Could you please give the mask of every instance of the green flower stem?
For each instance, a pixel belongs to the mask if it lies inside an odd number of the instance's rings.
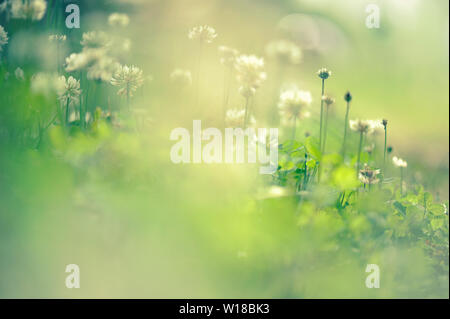
[[[403,185],[404,173],[404,169],[402,166],[400,169],[400,191],[402,197],[403,195]]]
[[[296,128],[297,116],[294,116],[293,121],[293,132],[292,139],[295,140],[296,136]]]
[[[225,125],[226,113],[227,109],[229,100],[230,91],[231,87],[232,73],[232,69],[227,67],[224,73],[224,96],[223,109],[222,111],[223,121]]]
[[[358,178],[360,169],[360,165],[361,153],[363,144],[364,132],[360,132],[360,138],[358,151],[357,158],[357,165],[356,178]]]
[[[324,133],[323,140],[324,138],[323,144],[323,148],[322,153],[325,154],[326,147],[327,135],[328,119],[329,111],[329,107],[327,104],[326,109],[325,115],[324,128]]]
[[[383,177],[385,174],[386,166],[386,162],[387,146],[387,126],[384,127],[385,133],[384,145],[384,149],[383,166]]]
[[[66,103],[65,118],[66,116],[66,125],[68,128],[69,124],[69,98],[67,98]]]
[[[347,102],[346,114],[345,117],[344,130],[344,134],[342,150],[342,154],[343,160],[345,160],[346,150],[346,142],[348,126],[349,116],[350,102]]]
[[[324,85],[325,81],[326,80],[322,79],[321,103],[320,116],[320,125],[319,144],[320,150],[322,147],[322,130],[323,112],[323,104],[324,102],[322,98],[323,98],[324,94]]]
[[[244,123],[244,131],[247,127],[248,109],[249,101],[249,97],[246,97],[245,108]]]

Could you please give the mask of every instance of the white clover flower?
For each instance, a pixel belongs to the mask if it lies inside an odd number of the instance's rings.
[[[266,54],[269,58],[274,59],[283,64],[291,64],[295,65],[300,63],[302,56],[302,52],[300,48],[293,42],[288,40],[277,40],[271,42],[266,46],[265,50]]]
[[[266,74],[264,71],[264,59],[260,58],[253,55],[240,55],[236,60],[235,66],[237,73],[237,79],[241,85],[240,93],[247,97],[250,93],[254,94],[254,91],[259,88],[262,83],[266,78]]]
[[[300,90],[295,86],[291,88],[286,90],[281,93],[280,98],[278,105],[281,114],[284,118],[288,120],[296,118],[297,119],[302,119],[310,116],[310,112],[309,114],[308,108],[312,101],[312,97],[310,92]]]
[[[54,34],[49,36],[49,41],[51,42],[60,43],[65,42],[67,38],[66,35],[65,35]]]
[[[244,127],[245,115],[245,109],[231,109],[226,112],[226,114],[225,121],[227,127],[231,128],[242,128]],[[252,116],[249,117],[247,125],[249,126],[254,125],[256,122],[255,118]]]
[[[19,67],[17,69],[16,67],[15,73],[14,73],[17,80],[22,81],[25,79],[24,71]]]
[[[225,46],[219,46],[218,51],[220,59],[220,63],[228,67],[233,68],[234,68],[236,61],[237,58],[239,54],[239,51],[235,49]]]
[[[94,60],[93,59],[94,63],[87,68],[87,78],[91,80],[110,82],[115,72],[120,68],[120,64],[114,59],[108,56],[102,56],[101,58]]]
[[[132,97],[134,92],[143,84],[144,80],[143,72],[138,67],[134,66],[120,66],[114,74],[110,82],[112,85],[120,87],[117,93],[119,95],[124,95],[128,97]]]
[[[59,92],[58,97],[62,104],[67,104],[70,106],[76,105],[79,101],[79,97],[81,93],[80,85],[80,81],[75,79],[74,77],[70,76],[67,79],[63,76],[61,76],[60,79],[63,84],[64,82],[64,87]]]
[[[108,23],[110,26],[117,27],[125,27],[129,25],[130,19],[128,15],[127,14],[119,13],[112,13],[108,18]]]
[[[375,170],[376,169],[370,169],[366,163],[364,166],[364,169],[361,169],[359,173],[359,179],[362,183],[370,185],[376,184],[380,181],[377,177],[380,173],[381,172],[379,169]]]
[[[406,168],[408,166],[407,162],[402,159],[395,156],[394,156],[392,160],[393,160],[393,164],[397,167]]]
[[[8,34],[3,27],[3,26],[0,25],[0,52],[2,52],[3,48],[8,42]]]
[[[100,31],[89,31],[91,32],[83,33],[82,38],[81,45],[86,49],[94,49],[105,48],[111,45],[111,40],[108,35],[104,32]]]
[[[0,13],[2,13],[7,10],[9,2],[9,0],[7,0],[3,1],[0,5]]]
[[[47,2],[44,0],[29,0],[25,1],[21,0],[12,0],[11,7],[11,12],[12,18],[17,19],[27,19],[37,21],[41,20],[45,14],[47,7]]]
[[[365,133],[369,134],[373,132],[372,131],[373,128],[371,120],[363,120],[357,119],[355,120],[350,120],[349,122],[349,126],[351,130],[361,133]]]
[[[194,27],[190,30],[188,34],[188,38],[192,40],[198,40],[203,43],[212,43],[213,41],[217,36],[215,29],[207,25],[202,25],[204,26],[198,26]]]
[[[371,126],[371,134],[377,135],[383,133],[384,133],[384,129],[383,120],[369,120],[369,122]]]
[[[317,74],[320,78],[324,80],[327,79],[331,76],[331,71],[325,68],[322,68],[318,70]]]
[[[328,106],[330,106],[335,103],[335,99],[327,95],[325,95],[322,97],[322,101]]]
[[[180,86],[187,86],[192,84],[192,76],[190,71],[188,70],[184,70],[176,68],[170,75],[170,80],[174,83]]]
[[[31,79],[31,90],[35,93],[42,94],[48,96],[52,94],[56,94],[59,95],[65,88],[65,82],[56,74],[43,73],[39,73],[34,75]]]

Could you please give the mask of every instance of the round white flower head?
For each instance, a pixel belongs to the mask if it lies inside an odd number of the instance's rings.
[[[139,67],[133,66],[120,66],[114,74],[111,80],[111,84],[119,87],[117,94],[122,95],[129,97],[133,96],[133,92],[134,92],[144,83],[143,71],[138,68]]]
[[[266,78],[266,74],[264,71],[264,60],[254,55],[240,55],[236,60],[235,66],[237,73],[237,79],[243,87],[258,89],[262,83]]]
[[[331,71],[325,68],[322,68],[318,70],[317,74],[320,78],[324,80],[327,79],[331,76]]]
[[[322,97],[323,102],[328,106],[330,106],[335,103],[335,99],[334,99],[331,97],[326,95]]]
[[[245,115],[245,109],[231,109],[226,112],[226,116],[225,121],[227,127],[232,128],[242,128],[244,127]],[[249,126],[254,125],[256,122],[255,118],[251,115],[250,117],[247,124]]]
[[[93,80],[106,82],[110,82],[114,73],[117,71],[120,65],[116,60],[108,56],[105,55],[100,58],[93,60],[95,62],[87,68],[87,78]]]
[[[58,95],[65,89],[65,83],[57,74],[39,73],[32,76],[31,81],[31,90],[35,93],[42,94],[48,96],[52,94],[56,94]]]
[[[350,120],[349,122],[349,126],[351,130],[362,133],[366,133],[368,134],[372,133],[372,128],[373,128],[372,124],[370,120],[363,120],[358,119],[354,120]]]
[[[92,49],[105,48],[109,46],[111,42],[110,38],[108,36],[105,32],[99,31],[89,31],[91,32],[83,33],[82,38],[81,45],[86,49]]]
[[[67,103],[71,106],[76,105],[79,101],[79,97],[81,93],[80,85],[80,81],[75,79],[74,77],[70,76],[67,79],[63,76],[61,76],[60,79],[63,84],[64,82],[64,87],[60,91],[58,95],[60,95],[58,97],[62,104],[66,105]]]
[[[271,42],[266,46],[265,51],[268,57],[276,60],[282,64],[291,64],[295,65],[300,63],[302,56],[302,52],[300,48],[293,42],[288,40],[277,40]]]
[[[380,174],[380,170],[378,169],[373,169],[369,168],[367,164],[365,164],[363,169],[360,170],[359,175],[359,179],[362,183],[372,185],[372,184],[376,184],[380,181],[377,176]]]
[[[280,98],[278,105],[281,114],[286,120],[297,119],[302,119],[310,116],[310,112],[309,114],[308,108],[312,101],[312,97],[310,92],[300,90],[296,87],[294,87],[289,89],[282,92]]]
[[[369,122],[371,126],[371,134],[377,135],[380,134],[384,133],[384,129],[383,120],[369,120]]]
[[[129,25],[130,19],[128,15],[127,14],[117,13],[112,13],[108,18],[108,23],[110,26],[117,27],[125,27]]]
[[[393,160],[393,164],[397,167],[406,168],[408,164],[407,163],[407,162],[402,159],[395,156],[394,156],[392,160]]]
[[[62,35],[54,34],[55,35],[50,35],[49,37],[49,41],[51,42],[60,43],[65,42],[67,38],[66,35]]]
[[[37,21],[42,19],[45,14],[47,7],[47,2],[44,0],[29,0],[25,1],[19,0],[12,0],[11,5],[11,14],[12,18],[17,19],[27,19]]]
[[[215,29],[207,25],[202,25],[204,26],[198,26],[194,27],[190,30],[188,34],[188,38],[192,40],[198,40],[203,43],[212,43],[213,41],[217,36]]]
[[[236,59],[239,55],[239,51],[235,49],[225,46],[219,46],[218,51],[220,59],[220,63],[228,67],[233,68],[235,65]]]
[[[189,70],[175,69],[170,75],[170,80],[177,85],[184,87],[192,84],[192,76],[190,71]]]
[[[8,42],[8,35],[4,28],[0,24],[0,52],[2,52],[3,48]]]
[[[19,67],[17,69],[16,67],[15,73],[14,73],[17,80],[22,81],[25,79],[25,75],[23,70]]]

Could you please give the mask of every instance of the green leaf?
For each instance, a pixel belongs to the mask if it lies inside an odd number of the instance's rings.
[[[321,150],[320,152],[320,147],[318,139],[311,136],[307,138],[305,142],[305,146],[307,150],[308,153],[316,159],[320,161],[322,157]]]
[[[435,230],[439,229],[440,228],[444,225],[444,219],[440,218],[434,218],[436,219],[432,219],[430,224],[431,224],[432,229]]]
[[[445,205],[433,204],[435,205],[431,205],[431,207],[428,207],[428,209],[433,215],[438,216],[444,215],[446,210],[444,206]]]
[[[359,184],[358,180],[356,179],[355,172],[353,169],[343,166],[340,167],[333,171],[332,176],[332,181],[333,185],[337,187],[340,191],[356,188]]]

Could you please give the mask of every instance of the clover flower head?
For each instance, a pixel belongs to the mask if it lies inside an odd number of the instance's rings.
[[[119,13],[112,13],[108,18],[108,23],[110,26],[117,27],[125,27],[129,25],[130,19],[128,15],[127,14]]]
[[[48,96],[54,94],[58,95],[64,90],[65,86],[65,82],[56,74],[42,73],[38,73],[33,75],[31,79],[31,88],[32,92]]]
[[[330,106],[335,103],[335,99],[327,95],[326,95],[322,97],[322,101],[328,106]]]
[[[371,126],[370,133],[374,135],[378,135],[384,132],[384,128],[383,121],[381,120],[369,120],[369,122]]]
[[[0,24],[0,52],[2,52],[3,46],[5,46],[8,42],[8,35],[4,28]]]
[[[218,51],[220,59],[220,63],[228,67],[232,68],[235,66],[236,60],[239,55],[239,51],[235,49],[225,46],[219,46]]]
[[[66,104],[67,103],[72,106],[73,105],[77,104],[79,101],[79,97],[81,93],[80,85],[80,81],[75,79],[74,77],[70,76],[66,79],[65,76],[61,76],[60,81],[64,84],[63,88],[61,88],[59,92],[58,97],[62,104]]]
[[[23,70],[19,67],[17,67],[14,73],[17,80],[22,81],[25,79],[25,75]]]
[[[225,122],[228,127],[233,128],[241,128],[244,126],[245,116],[245,109],[231,109],[226,112]],[[254,125],[256,122],[255,118],[251,115],[250,117],[247,124],[249,126]]]
[[[114,86],[118,86],[119,88],[117,95],[124,95],[129,97],[133,96],[133,92],[134,92],[143,84],[144,80],[143,71],[135,66],[130,66],[122,65],[124,66],[119,66],[117,70],[114,74],[110,82]]]
[[[49,40],[50,42],[61,43],[66,41],[67,39],[66,35],[65,35],[54,34],[49,36]]]
[[[25,1],[21,0],[12,0],[11,7],[11,14],[12,18],[17,19],[26,19],[30,20],[37,21],[41,20],[45,14],[47,7],[47,2],[44,0],[29,0]]]
[[[240,95],[241,95],[245,98],[249,98],[255,95],[256,94],[256,90],[254,87],[245,85],[241,85],[238,90]]]
[[[203,43],[212,43],[213,41],[217,36],[215,29],[207,25],[201,25],[203,26],[198,26],[194,27],[190,30],[188,34],[188,38],[192,40],[198,40]]]
[[[349,126],[351,130],[356,131],[360,133],[365,133],[370,134],[372,131],[373,126],[370,120],[363,120],[357,119],[355,120],[350,120],[349,122]]]
[[[376,184],[380,181],[377,176],[381,173],[379,169],[373,169],[369,168],[367,164],[365,164],[363,169],[360,170],[359,175],[359,179],[362,183],[370,185]]]
[[[104,48],[108,47],[111,43],[111,41],[109,37],[105,32],[99,31],[91,31],[89,32],[83,33],[82,38],[81,45],[86,49],[95,49]]]
[[[310,116],[308,109],[312,101],[312,97],[310,92],[300,90],[295,86],[291,88],[286,90],[281,93],[280,98],[278,105],[281,114],[285,119],[289,120],[295,118],[302,119]]]
[[[273,41],[268,44],[265,49],[266,54],[269,58],[277,60],[280,64],[291,64],[295,65],[300,63],[302,56],[302,51],[294,42],[287,40],[281,39],[283,40],[279,40]]]
[[[177,68],[170,75],[170,80],[177,85],[184,87],[184,86],[188,86],[192,84],[192,76],[190,71]]]
[[[87,68],[87,78],[93,80],[106,82],[110,82],[114,73],[119,69],[120,65],[116,60],[110,57],[105,55],[98,59],[92,60],[95,62]]]
[[[406,161],[396,156],[395,156],[391,159],[393,160],[393,164],[397,167],[406,168],[408,165]]]
[[[325,68],[322,68],[318,70],[317,74],[320,78],[324,80],[327,79],[331,76],[331,71]]]
[[[235,66],[237,73],[237,79],[242,86],[255,89],[259,88],[262,83],[266,78],[266,74],[264,71],[264,59],[258,57],[254,55],[240,55],[236,60]]]

